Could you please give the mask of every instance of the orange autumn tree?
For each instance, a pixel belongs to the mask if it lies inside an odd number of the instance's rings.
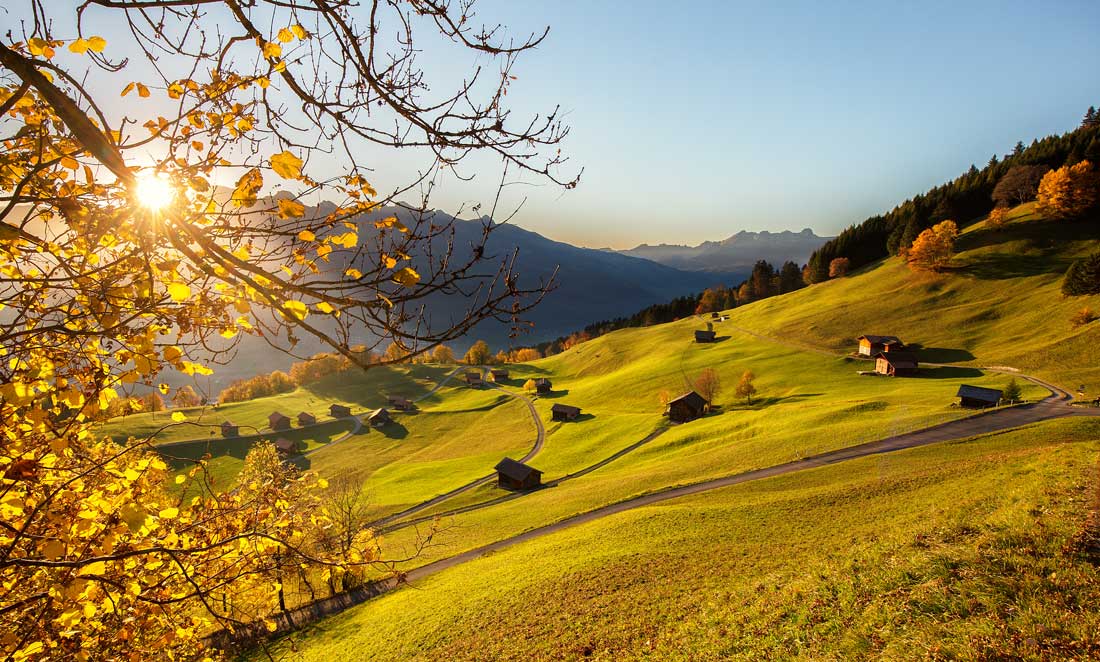
[[[396,360],[426,353],[491,317],[522,325],[522,316],[544,293],[543,283],[519,286],[513,254],[494,256],[487,248],[491,224],[468,252],[455,252],[452,225],[433,217],[426,193],[473,152],[499,157],[505,173],[523,172],[570,187],[556,146],[567,133],[554,112],[532,119],[515,118],[505,104],[515,59],[541,41],[543,34],[512,42],[497,30],[476,28],[468,6],[422,0],[387,3],[368,13],[337,0],[302,3],[266,1],[91,0],[78,4],[30,2],[7,10],[22,21],[0,41],[0,351],[0,655],[5,659],[186,659],[217,655],[200,638],[215,629],[246,630],[283,609],[290,575],[345,576],[382,563],[369,530],[347,546],[326,544],[332,516],[322,499],[324,480],[292,471],[266,444],[254,449],[236,485],[214,485],[201,462],[176,474],[143,438],[117,444],[98,435],[95,424],[136,385],[157,385],[164,370],[207,375],[247,337],[287,351],[307,336],[366,370],[372,349],[393,342],[406,350]],[[483,69],[451,88],[428,84],[416,56],[431,41],[500,66]],[[386,150],[405,149],[424,158],[421,175],[380,192],[366,179],[368,168],[386,162]],[[431,303],[444,295],[462,295],[464,313],[431,319]],[[122,25],[133,39],[113,45],[90,29],[101,24]],[[368,339],[368,351],[352,351],[350,339]]]
[[[949,262],[954,252],[954,243],[958,235],[957,225],[952,220],[946,220],[921,232],[906,253],[906,258],[910,267],[916,271],[936,271],[945,267]]]
[[[1064,166],[1046,173],[1040,182],[1036,199],[1036,210],[1051,218],[1071,218],[1080,216],[1095,207],[1100,197],[1100,175],[1087,159],[1072,166]]]

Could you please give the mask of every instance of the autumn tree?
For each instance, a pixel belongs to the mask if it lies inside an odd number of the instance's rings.
[[[1057,219],[1078,217],[1096,206],[1100,192],[1100,175],[1089,161],[1082,161],[1072,166],[1063,166],[1044,175],[1038,189],[1036,200],[1036,210],[1048,217]]]
[[[446,364],[452,364],[456,362],[455,356],[452,350],[449,346],[440,344],[434,349],[432,354],[432,358],[435,363]]]
[[[163,370],[203,376],[233,357],[243,338],[289,352],[306,337],[367,370],[372,350],[394,341],[415,357],[461,337],[483,319],[500,319],[519,327],[545,291],[545,281],[519,286],[515,253],[495,254],[486,247],[496,224],[487,224],[473,245],[455,252],[453,224],[434,215],[429,195],[472,154],[489,154],[501,164],[501,187],[518,174],[571,188],[576,176],[563,173],[559,145],[567,132],[556,110],[523,119],[508,106],[515,62],[546,35],[516,38],[476,24],[468,2],[377,3],[370,8],[343,2],[96,0],[75,4],[32,1],[5,8],[13,20],[0,45],[0,290],[0,344],[6,352],[0,371],[0,659],[181,659],[215,655],[199,635],[220,627],[246,631],[278,610],[287,572],[302,565],[339,572],[377,561],[368,542],[337,556],[310,541],[327,520],[317,501],[320,479],[284,474],[271,446],[261,445],[243,473],[254,478],[235,487],[213,484],[202,462],[175,479],[146,437],[115,445],[93,427],[110,405],[140,383],[156,384]],[[417,58],[428,47],[446,49],[456,66],[476,65],[473,74],[442,81],[425,73]],[[399,148],[423,160],[411,178],[378,169]],[[460,311],[442,320],[429,305],[440,296],[460,297]],[[93,30],[108,23],[133,38],[111,45]],[[350,350],[351,338],[370,339],[364,352]],[[178,479],[188,500],[165,487]],[[507,217],[495,206],[482,214]]]
[[[735,395],[739,398],[743,398],[748,404],[752,404],[752,399],[757,390],[754,384],[755,376],[751,370],[746,370],[743,374],[735,390]]]
[[[388,345],[383,355],[383,359],[385,363],[390,364],[403,362],[407,362],[410,357],[409,351],[398,342],[394,341]]]
[[[140,399],[142,410],[148,412],[156,412],[163,411],[167,408],[163,396],[158,392],[150,392],[143,395]]]
[[[704,314],[713,312],[717,312],[723,309],[724,297],[714,288],[707,288],[703,293],[695,310],[695,314]]]
[[[534,379],[527,379],[523,385],[523,389],[528,392],[534,392],[537,387],[535,383]]]
[[[1004,206],[996,206],[988,215],[986,222],[989,227],[998,228],[1002,227],[1007,223],[1009,211],[1009,208]]]
[[[830,261],[829,266],[829,278],[837,278],[846,276],[849,270],[850,262],[848,258],[844,257],[839,257]]]
[[[721,381],[717,371],[712,368],[705,368],[693,382],[693,389],[706,400],[708,407],[712,406],[721,389]]]
[[[176,390],[172,397],[173,408],[186,408],[198,406],[202,404],[202,399],[190,385],[185,385]]]
[[[906,254],[906,258],[911,268],[918,271],[933,271],[940,270],[948,264],[954,252],[954,242],[958,235],[957,225],[952,220],[946,220],[920,233]]]
[[[524,363],[534,361],[543,357],[537,348],[520,348],[512,352],[509,357],[511,362],[518,363]]]
[[[1011,167],[997,183],[992,193],[992,200],[999,206],[1009,207],[1021,204],[1035,198],[1039,185],[1048,168],[1037,165],[1020,165]]]
[[[489,363],[492,356],[490,349],[486,342],[482,340],[478,340],[468,350],[464,357],[464,362],[470,365],[484,365]]]

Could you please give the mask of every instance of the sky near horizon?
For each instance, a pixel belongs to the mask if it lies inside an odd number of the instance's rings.
[[[1008,153],[1016,142],[1075,129],[1087,107],[1100,103],[1100,2],[757,2],[629,3],[571,1],[540,3],[482,0],[477,4],[480,22],[502,22],[517,36],[550,25],[549,39],[519,62],[509,100],[519,114],[544,110],[560,102],[572,131],[563,149],[584,172],[579,188],[564,192],[550,184],[509,188],[509,202],[527,199],[513,222],[552,238],[585,246],[626,248],[642,243],[696,243],[724,238],[741,230],[812,230],[830,235],[988,160],[990,155]],[[444,189],[434,202],[444,208],[484,198],[494,181]]]

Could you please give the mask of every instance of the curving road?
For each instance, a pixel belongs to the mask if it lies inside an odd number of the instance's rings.
[[[412,506],[401,511],[394,513],[370,523],[368,527],[385,530],[393,530],[424,520],[424,518],[404,523],[400,526],[386,527],[387,524],[432,507],[453,497],[476,488],[493,480],[497,474],[493,473],[476,479],[459,487]],[[520,399],[526,404],[536,429],[536,437],[535,442],[530,451],[518,461],[526,462],[533,458],[542,450],[545,440],[545,427],[534,405],[534,401],[527,396],[511,392],[492,382],[485,381],[484,384],[514,398]],[[450,375],[448,379],[459,371],[466,368],[461,368]],[[478,368],[484,375],[483,368]]]

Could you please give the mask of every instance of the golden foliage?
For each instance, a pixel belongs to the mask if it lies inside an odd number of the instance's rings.
[[[1068,218],[1077,217],[1096,206],[1100,192],[1100,175],[1087,159],[1072,166],[1065,166],[1048,172],[1041,180],[1036,198],[1036,210],[1050,218]]]
[[[906,253],[906,258],[911,269],[918,271],[933,271],[941,269],[949,263],[954,251],[954,242],[958,235],[957,225],[952,220],[946,220],[921,232]]]

